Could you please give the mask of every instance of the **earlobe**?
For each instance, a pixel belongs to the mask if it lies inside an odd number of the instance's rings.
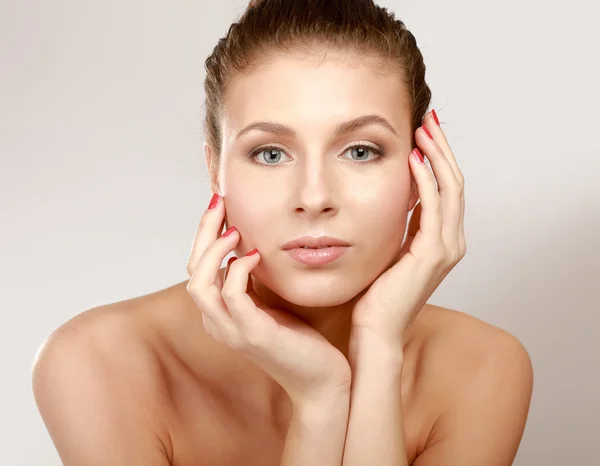
[[[418,187],[414,178],[411,173],[411,182],[409,199],[408,204],[408,210],[409,212],[413,210],[417,203],[419,199],[419,196]]]
[[[214,161],[212,150],[208,143],[204,141],[204,148],[207,171],[209,175],[210,181],[210,188],[213,193],[220,193],[218,186],[218,179],[217,181],[218,175],[217,170],[214,169],[213,164],[213,159]]]

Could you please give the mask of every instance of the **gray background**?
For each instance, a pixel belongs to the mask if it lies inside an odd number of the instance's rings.
[[[202,149],[203,61],[247,4],[242,1],[221,1],[60,0],[0,1],[0,202],[1,216],[0,307],[3,317],[0,332],[0,437],[3,465],[57,465],[61,464],[35,406],[30,385],[30,370],[38,347],[51,331],[73,316],[89,308],[155,291],[186,279],[185,265],[197,223],[210,198]],[[534,363],[535,386],[528,424],[515,465],[600,465],[597,436],[600,431],[599,305],[600,171],[598,47],[600,39],[596,21],[600,13],[595,2],[488,1],[380,1],[397,13],[417,38],[426,60],[433,101],[466,178],[468,254],[429,301],[466,312],[510,331],[525,344]]]

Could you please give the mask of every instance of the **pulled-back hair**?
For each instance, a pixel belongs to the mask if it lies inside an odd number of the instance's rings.
[[[413,34],[385,8],[379,7],[371,0],[252,0],[240,19],[231,25],[226,36],[220,39],[205,63],[207,74],[204,85],[206,114],[204,125],[205,140],[212,150],[212,167],[218,167],[222,148],[221,119],[227,96],[228,85],[235,74],[248,72],[279,52],[288,52],[312,54],[319,50],[344,52],[359,57],[380,59],[379,71],[395,76],[401,84],[411,115],[412,148],[416,147],[414,133],[421,123],[431,101],[431,92],[425,81],[426,66]]]

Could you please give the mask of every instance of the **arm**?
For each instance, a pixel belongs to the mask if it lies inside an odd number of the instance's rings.
[[[348,420],[350,390],[348,386],[325,396],[316,397],[303,403],[295,403],[291,423],[288,430],[281,466],[337,466],[341,465]]]
[[[148,399],[141,390],[128,390],[118,379],[128,379],[126,375],[115,369],[103,352],[89,344],[92,334],[73,328],[66,330],[60,328],[45,343],[38,354],[32,372],[33,393],[40,413],[63,464],[69,466],[169,466],[166,451],[148,418]],[[147,366],[140,364],[136,373],[146,370]]]
[[[405,446],[401,405],[401,377],[403,365],[402,347],[392,348],[385,345],[372,334],[365,334],[356,337],[356,357],[352,361],[353,379],[352,383],[351,408],[344,455],[343,466],[361,466],[369,464],[376,464],[382,466],[408,466],[407,455]]]
[[[532,392],[533,372],[529,356],[519,341],[511,335],[501,332],[489,338],[483,347],[471,348],[458,356],[462,361],[470,359],[468,372],[453,375],[462,382],[456,385],[456,393],[452,394],[448,408],[439,418],[424,450],[414,462],[413,466],[510,466],[514,460],[525,426]],[[364,355],[356,361],[356,385],[353,389],[349,424],[343,466],[374,464],[385,466],[408,465],[402,426],[401,397],[399,375],[390,369],[399,362],[388,351],[373,344],[368,349],[365,343]],[[459,363],[448,361],[451,366],[458,367]]]

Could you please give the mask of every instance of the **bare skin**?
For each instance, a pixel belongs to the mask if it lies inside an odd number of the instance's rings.
[[[93,309],[78,315],[54,332],[41,349],[34,375],[35,394],[40,411],[64,464],[77,464],[81,450],[71,439],[101,438],[110,444],[116,460],[122,461],[127,458],[134,464],[187,466],[208,465],[278,465],[291,415],[291,405],[285,392],[251,363],[231,349],[213,340],[204,330],[198,308],[186,293],[187,280],[155,293]],[[502,330],[462,313],[427,304],[408,330],[402,378],[403,419],[409,465],[434,438],[436,422],[468,388],[472,378],[487,356],[503,345],[512,347],[514,338]],[[63,403],[73,407],[65,412]],[[521,432],[513,432],[512,436],[520,438]]]
[[[33,387],[39,410],[65,465],[131,466],[212,465],[359,466],[378,463],[382,466],[506,466],[512,463],[525,425],[533,382],[531,362],[521,343],[506,332],[461,313],[425,304],[438,285],[465,253],[463,177],[435,113],[425,115],[414,139],[432,165],[430,170],[411,146],[410,110],[394,72],[380,73],[363,57],[329,54],[325,61],[285,53],[238,77],[230,84],[219,159],[209,146],[204,146],[212,190],[222,200],[203,213],[188,264],[189,280],[152,294],[92,309],[67,322],[50,336],[39,353],[33,372]],[[302,235],[342,237],[349,246],[344,256],[325,267],[306,268],[286,254],[283,244]],[[223,279],[222,260],[232,251],[237,257]],[[403,242],[408,211],[413,213]],[[220,237],[224,224],[232,234]]]

